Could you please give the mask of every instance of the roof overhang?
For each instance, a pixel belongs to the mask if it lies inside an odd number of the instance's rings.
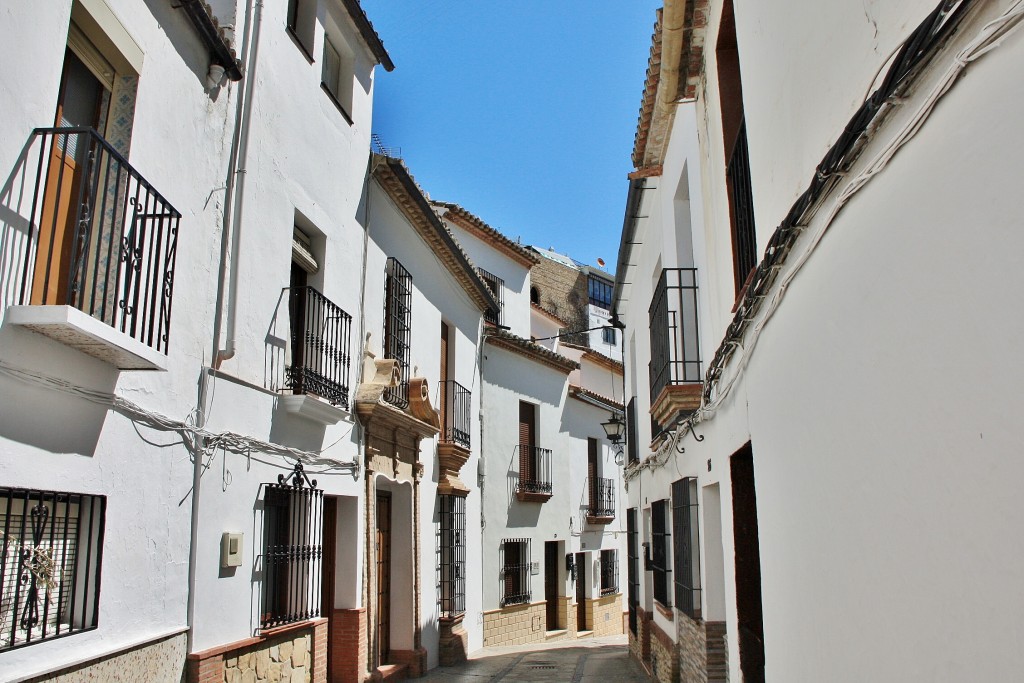
[[[348,13],[365,43],[380,65],[388,72],[393,71],[395,67],[378,34],[366,14],[360,5],[359,0],[341,0],[341,3]]]
[[[530,268],[539,261],[539,257],[531,251],[513,241],[478,217],[457,204],[446,202],[433,201],[431,205],[444,211],[443,218],[462,228],[475,237],[488,244],[526,268]]]
[[[580,367],[579,363],[528,340],[503,330],[498,330],[486,336],[486,341],[495,346],[507,350],[554,369],[567,374]]]

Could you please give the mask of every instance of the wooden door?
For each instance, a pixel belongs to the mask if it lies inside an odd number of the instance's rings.
[[[533,449],[536,443],[535,405],[520,400],[519,421],[519,464],[520,482],[532,482],[535,478],[534,456]]]
[[[377,565],[377,624],[379,661],[383,663],[388,661],[390,653],[390,602],[391,534],[391,496],[389,492],[379,491],[376,500],[376,543]]]
[[[588,438],[588,480],[589,506],[591,511],[595,511],[598,506],[598,441],[593,438]]]
[[[575,561],[577,571],[576,580],[577,622],[577,631],[584,631],[589,630],[586,618],[586,582],[587,580],[586,553],[577,553]]]
[[[323,554],[321,582],[321,605],[320,616],[327,619],[327,643],[332,643],[332,617],[335,601],[336,552],[337,548],[336,538],[337,506],[337,498],[332,496],[325,496],[324,500],[322,534],[322,550]],[[327,648],[327,681],[334,681],[332,673],[335,664],[330,656],[331,648]]]
[[[448,363],[449,328],[447,324],[441,321],[440,366],[439,380],[440,384],[440,396],[439,415],[442,428],[441,441],[451,441],[453,434],[448,422],[448,418],[450,411],[448,403],[449,399],[448,383],[449,378]]]
[[[306,331],[306,289],[308,278],[307,272],[300,265],[293,261],[291,265],[290,278],[289,312],[291,340],[291,366],[293,370],[298,371],[304,368]],[[304,373],[296,371],[294,387],[297,393],[305,393],[305,384],[302,380]]]
[[[560,629],[558,616],[559,598],[560,591],[558,583],[559,567],[559,560],[558,541],[547,541],[545,545],[545,589],[546,611],[546,627],[548,631]]]

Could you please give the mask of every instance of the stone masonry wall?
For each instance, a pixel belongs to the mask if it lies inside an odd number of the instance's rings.
[[[707,659],[704,621],[691,619],[687,614],[677,610],[675,616],[677,634],[676,638],[680,673],[680,680],[696,683],[707,683]]]
[[[545,636],[546,603],[542,601],[529,604],[509,606],[499,610],[484,612],[483,616],[484,646],[517,645],[543,641]]]
[[[290,629],[278,635],[256,638],[189,655],[187,677],[188,683],[327,683],[327,619],[322,619],[302,628]]]
[[[536,287],[540,296],[540,306],[565,321],[569,330],[585,330],[589,326],[587,276],[579,270],[563,265],[545,257],[541,257],[540,262],[531,268],[531,286]],[[563,337],[563,341],[588,347],[589,336],[584,333]]]
[[[56,683],[84,683],[94,681],[122,681],[126,683],[149,683],[157,681],[179,681],[184,670],[186,651],[186,634],[183,633],[152,642],[97,660],[30,679],[24,683],[40,683],[44,681]]]
[[[587,618],[595,637],[618,634],[622,633],[622,595],[617,593],[589,600],[587,606]]]
[[[653,678],[662,683],[674,683],[679,680],[679,664],[678,651],[671,637],[663,632],[654,621],[650,620],[646,623],[650,631],[650,661],[649,665]]]

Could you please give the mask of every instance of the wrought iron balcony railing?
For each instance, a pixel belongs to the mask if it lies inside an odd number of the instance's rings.
[[[291,364],[286,369],[287,387],[297,394],[313,394],[347,410],[349,406],[349,387],[351,316],[313,287],[291,287],[289,302],[291,322]]]
[[[589,495],[588,516],[597,517],[615,517],[615,483],[613,479],[595,477],[590,479],[589,484]]]
[[[649,366],[650,397],[653,404],[665,387],[672,384],[697,383],[702,382],[698,327],[696,268],[665,268],[661,274],[649,310],[649,321],[651,345],[651,360]]]
[[[456,444],[467,449],[471,447],[470,433],[471,421],[471,392],[460,384],[452,380],[440,381],[442,415],[443,419],[441,438],[442,442]]]
[[[518,445],[519,459],[519,481],[517,487],[517,493],[526,493],[551,495],[553,489],[551,479],[551,450],[529,445]]]
[[[43,128],[35,130],[27,164],[35,166],[35,181],[29,218],[30,232],[22,272],[19,301],[22,305],[70,305],[166,355],[169,336],[176,252],[180,213],[115,149],[92,128]]]

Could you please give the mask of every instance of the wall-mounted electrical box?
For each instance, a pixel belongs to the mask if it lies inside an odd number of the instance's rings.
[[[239,533],[223,532],[221,542],[221,568],[240,567],[242,563],[243,539],[243,534]]]
[[[532,562],[531,565],[531,575],[538,575],[540,571],[540,563],[538,562]]]

